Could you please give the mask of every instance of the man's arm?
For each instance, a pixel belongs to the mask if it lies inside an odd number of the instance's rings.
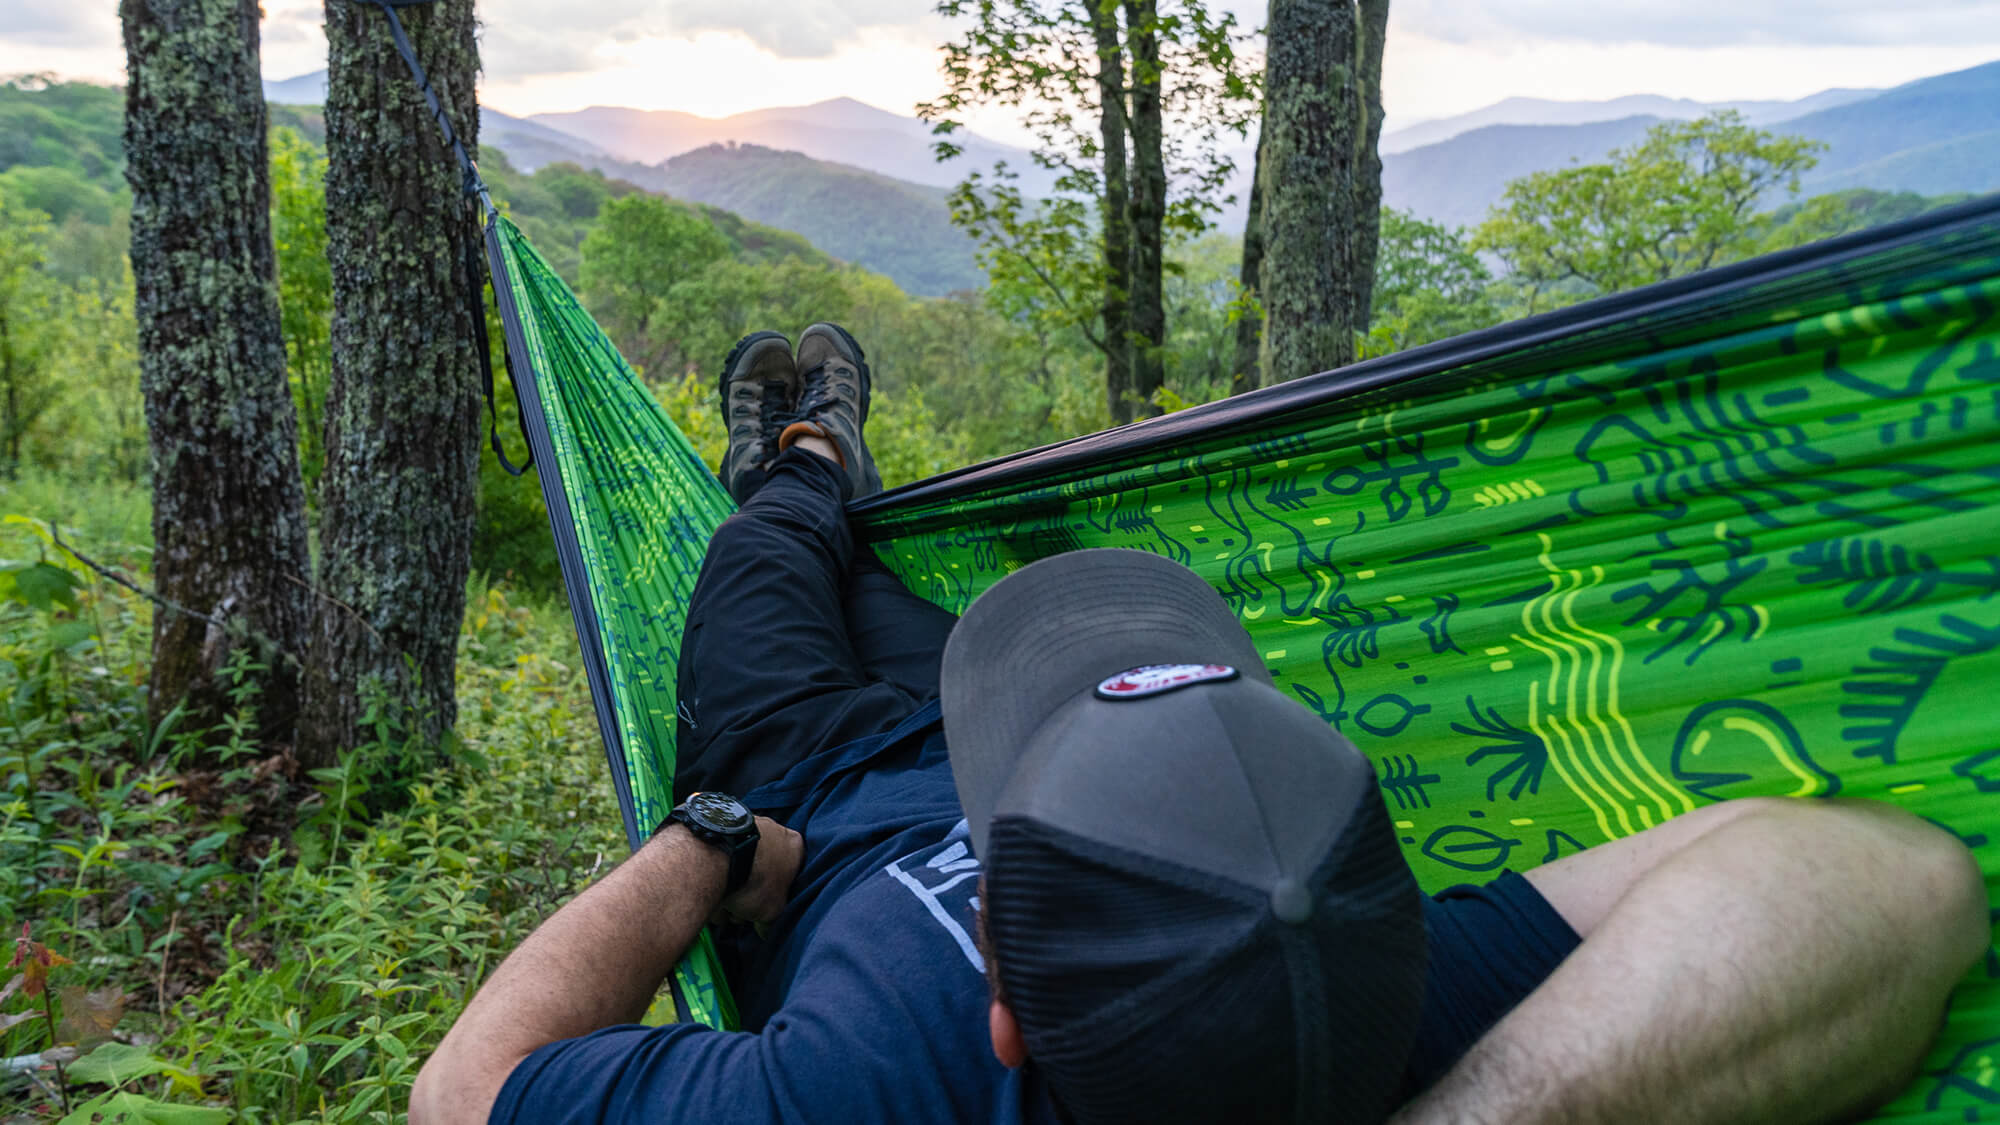
[[[605,878],[568,903],[533,932],[502,964],[471,1002],[418,1075],[409,1105],[411,1125],[484,1125],[510,1071],[541,1046],[614,1025],[639,1021],[670,971],[718,907],[749,921],[769,921],[781,911],[802,859],[803,843],[797,832],[759,816],[759,844],[750,882],[727,901],[723,899],[729,861],[721,852],[695,839],[683,825],[671,824]]]

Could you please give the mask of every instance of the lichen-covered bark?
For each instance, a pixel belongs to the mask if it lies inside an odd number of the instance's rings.
[[[1132,60],[1131,99],[1132,180],[1130,196],[1131,278],[1129,305],[1131,344],[1131,394],[1115,421],[1158,415],[1162,410],[1152,399],[1164,382],[1165,317],[1163,283],[1163,233],[1167,188],[1163,149],[1163,121],[1157,0],[1126,0],[1126,20]]]
[[[1261,182],[1264,145],[1260,130],[1247,208],[1239,282],[1245,292],[1261,298],[1259,277],[1263,253],[1262,219],[1263,197]],[[1240,394],[1260,387],[1260,356],[1262,317],[1246,310],[1236,325],[1236,346],[1230,395]]]
[[[1266,314],[1262,355],[1264,379],[1276,383],[1340,366],[1354,359],[1354,334],[1367,326],[1379,218],[1380,192],[1380,69],[1389,0],[1271,0],[1269,23],[1262,170],[1264,256],[1260,271]]]
[[[1103,339],[1106,356],[1106,391],[1109,416],[1117,422],[1131,420],[1125,396],[1131,388],[1131,351],[1128,340],[1130,329],[1127,299],[1130,286],[1130,242],[1127,212],[1129,194],[1124,79],[1124,48],[1120,38],[1115,0],[1082,0],[1088,6],[1098,61],[1097,82],[1104,182],[1101,209],[1106,280],[1102,307]]]
[[[181,729],[220,719],[229,702],[216,673],[244,636],[264,666],[258,717],[265,736],[289,735],[298,704],[298,655],[306,649],[308,549],[293,403],[288,389],[270,229],[266,110],[261,91],[257,0],[123,0],[120,10],[128,63],[125,145],[133,197],[131,258],[135,281],[141,380],[149,427],[154,498],[154,581],[164,598],[230,623],[224,630],[164,608],[155,615],[149,707],[156,720],[185,699],[191,712]]]
[[[331,337],[333,363],[325,408],[327,457],[320,481],[321,559],[298,748],[307,765],[327,765],[357,742],[367,683],[380,683],[392,722],[434,744],[455,723],[455,644],[463,612],[477,480],[477,331],[464,296],[474,281],[464,264],[466,243],[477,237],[454,160],[394,46],[383,13],[372,5],[328,0],[324,8],[329,51],[327,212],[334,309]],[[469,149],[476,141],[475,75],[478,67],[472,0],[441,0],[399,10],[421,61]]]

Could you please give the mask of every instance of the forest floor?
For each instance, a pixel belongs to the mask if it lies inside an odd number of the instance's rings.
[[[414,751],[383,726],[338,769],[302,772],[287,746],[258,744],[241,718],[209,732],[146,719],[144,690],[153,606],[57,547],[50,530],[96,562],[144,586],[151,549],[145,490],[32,477],[0,487],[0,888],[0,926],[13,941],[16,965],[0,973],[0,1122],[248,1123],[402,1121],[413,1075],[491,967],[541,918],[625,851],[566,606],[528,600],[475,576],[458,645],[459,741],[440,758],[425,753],[412,781],[384,787],[385,766],[408,761]]]

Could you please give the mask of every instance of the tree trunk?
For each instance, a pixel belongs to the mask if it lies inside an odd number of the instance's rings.
[[[1267,382],[1281,382],[1344,365],[1354,359],[1355,335],[1367,326],[1380,206],[1380,69],[1388,0],[1272,0],[1270,7],[1262,170],[1264,256],[1260,270],[1266,314],[1261,368]]]
[[[1101,210],[1106,278],[1102,309],[1108,415],[1115,424],[1131,420],[1126,395],[1132,386],[1128,294],[1130,287],[1130,240],[1127,211],[1129,198],[1123,52],[1115,0],[1084,0],[1090,11],[1093,34],[1099,61],[1097,76],[1104,180]]]
[[[1259,275],[1263,255],[1262,220],[1263,197],[1261,180],[1264,144],[1260,127],[1247,210],[1240,274],[1241,289],[1261,302]],[[1247,307],[1236,325],[1236,344],[1230,395],[1240,394],[1260,387],[1260,348],[1263,317]]]
[[[1349,246],[1355,256],[1352,265],[1357,295],[1356,326],[1365,333],[1372,321],[1372,296],[1380,240],[1382,164],[1378,144],[1384,115],[1381,94],[1381,72],[1385,49],[1389,0],[1357,0],[1361,37],[1361,55],[1358,65],[1362,85],[1363,141],[1354,184],[1356,215],[1360,228]]]
[[[399,731],[435,747],[455,722],[455,646],[463,614],[477,482],[479,394],[476,355],[484,328],[468,310],[467,242],[477,236],[456,164],[393,44],[384,14],[372,5],[326,0],[325,19],[329,46],[327,224],[334,310],[320,503],[322,557],[300,734],[300,755],[309,766],[327,766],[360,740],[364,704]],[[468,149],[474,149],[477,125],[474,80],[478,65],[472,0],[443,0],[400,10],[421,63]]]
[[[131,236],[141,379],[149,430],[153,487],[154,581],[163,598],[229,622],[226,631],[163,609],[154,618],[149,710],[155,722],[186,699],[190,725],[217,723],[229,709],[228,683],[216,674],[246,636],[259,663],[257,719],[265,737],[289,735],[298,707],[298,657],[306,649],[308,551],[294,409],[287,381],[270,225],[266,109],[260,86],[258,0],[122,0],[121,17],[128,62],[125,144],[133,198]]]
[[[1133,155],[1133,175],[1130,198],[1131,256],[1130,319],[1132,363],[1131,394],[1120,422],[1162,413],[1153,396],[1164,383],[1165,318],[1163,284],[1163,232],[1167,187],[1163,151],[1163,124],[1157,0],[1125,0],[1126,18],[1132,59],[1131,128]]]

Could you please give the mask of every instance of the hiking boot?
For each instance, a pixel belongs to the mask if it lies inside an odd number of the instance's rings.
[[[802,385],[787,337],[773,330],[749,333],[735,344],[726,358],[719,386],[721,412],[728,435],[728,445],[718,476],[739,507],[745,503],[766,478],[769,463],[779,452],[778,439],[785,422],[793,418]]]
[[[817,323],[805,330],[799,341],[796,362],[804,386],[793,421],[781,433],[780,448],[786,448],[801,435],[810,434],[828,439],[835,447],[852,487],[853,500],[882,492],[881,478],[862,434],[869,408],[870,374],[861,348],[847,331],[831,323]]]

